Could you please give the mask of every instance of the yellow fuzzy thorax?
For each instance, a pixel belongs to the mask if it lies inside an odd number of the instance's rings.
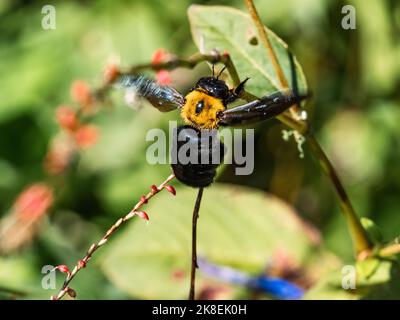
[[[221,99],[216,98],[209,95],[205,92],[201,90],[193,90],[185,97],[186,101],[184,105],[181,110],[181,116],[186,123],[198,129],[214,129],[218,127],[219,120],[217,117],[217,113],[225,110],[225,107]],[[199,101],[203,101],[204,105],[203,110],[198,114],[196,114],[196,107]]]

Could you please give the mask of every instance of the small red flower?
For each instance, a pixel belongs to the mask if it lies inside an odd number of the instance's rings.
[[[82,107],[87,108],[93,105],[94,99],[89,86],[85,81],[81,80],[77,80],[72,83],[71,88],[71,95],[74,100],[79,103]]]
[[[156,78],[158,83],[161,85],[167,85],[171,84],[172,80],[172,78],[170,72],[166,70],[159,70],[156,74]]]
[[[24,218],[35,219],[40,217],[45,214],[53,202],[53,192],[50,187],[43,183],[38,183],[28,187],[19,195],[14,204],[14,208],[18,215]]]
[[[155,193],[159,191],[157,186],[155,185],[151,185],[150,188],[153,194],[154,193]]]
[[[185,278],[185,272],[182,270],[179,269],[174,271],[173,270],[172,275],[173,279],[177,280],[181,280]]]
[[[149,218],[146,212],[144,211],[137,211],[136,214],[137,215],[142,219],[143,219],[147,221],[149,221]]]
[[[79,147],[84,148],[88,148],[92,146],[97,142],[99,133],[98,128],[92,125],[84,125],[77,129],[74,136],[76,142]]]
[[[59,270],[60,272],[70,274],[70,272],[69,268],[65,265],[59,265],[55,267],[55,270]]]
[[[141,199],[140,201],[144,204],[148,203],[148,199],[143,195],[142,194]]]
[[[170,185],[166,185],[168,186],[165,186],[165,189],[173,195],[175,196],[176,195],[176,191],[174,187]]]
[[[79,268],[85,268],[86,266],[86,261],[82,260],[79,260],[78,263]]]
[[[105,84],[109,84],[113,83],[120,74],[120,71],[118,66],[114,63],[109,63],[106,67],[104,72],[103,77]]]
[[[70,107],[68,106],[61,106],[57,108],[56,113],[56,118],[61,128],[72,131],[76,129],[78,127],[79,123],[76,112]]]
[[[76,146],[68,138],[67,140],[64,135],[63,137],[58,137],[54,139],[50,148],[44,159],[44,165],[46,172],[52,175],[57,175],[63,173],[68,167],[71,162],[73,157],[76,150]]]
[[[167,61],[170,59],[171,55],[169,52],[164,49],[160,48],[161,49],[157,49],[153,54],[151,62],[154,65],[162,63]]]

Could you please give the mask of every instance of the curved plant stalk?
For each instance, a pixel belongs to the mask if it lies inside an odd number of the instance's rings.
[[[190,285],[189,296],[189,300],[195,300],[195,287],[196,269],[198,268],[197,257],[197,221],[199,217],[199,211],[203,193],[204,188],[199,188],[198,194],[196,200],[193,212],[192,225],[192,248],[191,271]]]
[[[354,209],[336,171],[316,139],[315,135],[311,131],[306,121],[297,121],[289,123],[289,119],[285,118],[285,122],[279,116],[279,120],[289,125],[292,129],[296,130],[303,135],[307,135],[307,139],[310,149],[314,156],[319,162],[324,172],[330,180],[335,189],[338,196],[341,210],[346,219],[355,250],[357,256],[368,254],[371,250],[373,246],[371,242],[368,238],[367,234],[354,210]],[[263,44],[272,63],[279,80],[282,88],[287,88],[288,84],[283,71],[269,40],[264,25],[261,20],[254,5],[253,0],[244,0],[256,28]],[[291,110],[292,117],[296,117],[297,107],[292,105]]]
[[[140,200],[129,213],[117,220],[114,225],[110,228],[108,230],[102,238],[98,242],[91,245],[86,254],[76,265],[71,272],[70,272],[66,266],[55,267],[63,272],[67,273],[67,276],[60,290],[57,295],[51,297],[52,300],[59,300],[63,298],[67,293],[71,295],[76,295],[75,291],[69,287],[70,283],[75,276],[81,269],[85,268],[88,262],[99,248],[105,244],[114,232],[120,228],[122,224],[129,220],[136,215],[147,220],[148,220],[147,214],[142,211],[137,211],[145,204],[154,196],[164,189],[166,189],[170,192],[175,195],[175,190],[167,184],[176,177],[173,173],[162,183],[158,187],[154,185],[151,187],[151,191],[147,195],[143,196]]]

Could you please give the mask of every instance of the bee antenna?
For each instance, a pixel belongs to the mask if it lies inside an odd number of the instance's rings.
[[[226,68],[226,66],[224,66],[221,70],[216,78],[219,79],[219,78],[223,72]]]
[[[212,63],[212,75],[214,78],[215,74],[215,63]]]

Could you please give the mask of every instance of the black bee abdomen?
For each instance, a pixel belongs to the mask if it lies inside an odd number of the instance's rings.
[[[223,160],[224,154],[224,145],[219,139],[216,130],[205,130],[201,131],[190,126],[180,126],[174,130],[171,153],[172,167],[173,171],[177,179],[188,186],[199,188],[211,185],[215,177],[217,168]]]

